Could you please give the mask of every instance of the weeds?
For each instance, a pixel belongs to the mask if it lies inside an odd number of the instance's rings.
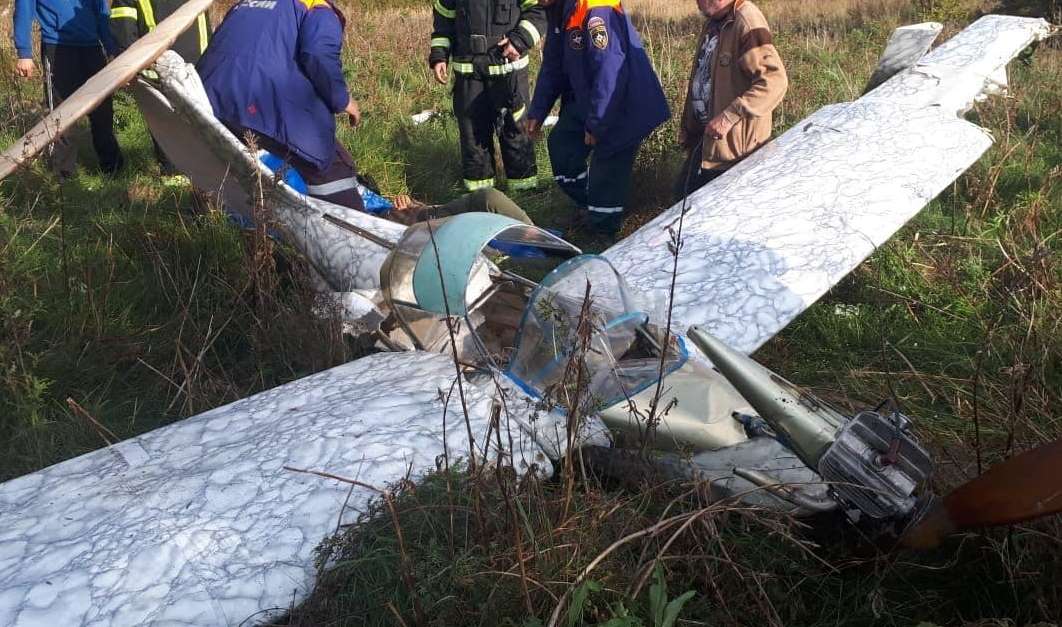
[[[1024,624],[1062,616],[1062,525],[1057,520],[960,538],[937,554],[888,555],[850,540],[843,527],[811,531],[788,519],[710,500],[695,487],[651,484],[616,487],[570,471],[561,482],[515,478],[502,462],[474,472],[446,459],[444,468],[416,484],[403,482],[369,505],[360,520],[321,547],[321,586],[289,619],[296,625],[343,624],[536,625],[556,613],[560,624],[658,625],[678,609],[676,624]],[[129,98],[118,96],[117,122],[130,167],[112,180],[93,173],[91,152],[81,149],[82,172],[61,185],[35,165],[0,188],[0,480],[100,447],[102,431],[123,438],[350,359],[358,352],[341,339],[335,318],[309,316],[316,303],[304,264],[288,249],[232,229],[217,211],[192,216],[190,190],[159,183],[144,126]],[[1054,43],[1012,68],[1011,97],[981,104],[973,115],[998,141],[985,158],[854,273],[759,352],[756,358],[833,401],[896,397],[940,460],[934,486],[942,492],[1016,451],[1059,436],[1062,422],[1062,185],[1062,55]],[[387,193],[411,192],[429,202],[448,201],[458,193],[457,140],[445,88],[432,86],[424,60],[431,13],[425,1],[365,0],[342,4],[351,17],[345,61],[366,115],[366,125],[341,137]],[[943,19],[952,31],[989,4],[954,0],[902,2],[764,0],[793,84],[776,120],[779,132],[824,104],[858,95],[894,25],[910,20]],[[679,103],[699,26],[691,0],[627,0],[672,103]],[[677,163],[674,120],[651,137],[642,149],[627,233],[665,206]],[[0,75],[1,137],[11,142],[41,116],[40,89]],[[560,192],[544,187],[515,197],[540,224],[557,227],[570,209]],[[1005,0],[1004,11],[1060,17],[1056,1]],[[425,108],[440,114],[419,127],[407,119]],[[542,179],[549,179],[548,162],[541,148]],[[0,62],[11,66],[12,51],[2,48]]]

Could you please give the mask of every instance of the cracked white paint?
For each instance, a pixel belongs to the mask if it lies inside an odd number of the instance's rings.
[[[895,76],[856,102],[826,106],[690,197],[690,209],[686,215],[675,297],[674,328],[682,333],[691,324],[701,325],[734,348],[749,353],[767,341],[863,261],[981,156],[993,142],[988,132],[956,116],[984,91],[989,80],[998,78],[1008,62],[1033,41],[1048,35],[1050,28],[1044,20],[987,15],[925,57],[918,65]],[[673,260],[667,244],[682,209],[676,205],[604,253],[623,274],[634,290],[666,309]]]
[[[454,375],[452,363],[440,354],[376,354],[0,485],[0,626],[237,625],[259,610],[285,606],[304,597],[313,583],[313,548],[336,528],[349,485],[282,470],[285,465],[327,471],[379,486],[433,468],[446,443],[455,455],[464,455],[468,447],[461,410],[452,402],[445,432],[439,390],[449,391]],[[896,231],[992,143],[986,132],[957,118],[992,80],[998,82],[1006,62],[1049,28],[1042,20],[988,16],[858,102],[825,107],[696,195],[687,220],[676,295],[676,327],[699,323],[736,348],[750,352],[783,327]],[[176,65],[163,79],[164,99],[142,89],[138,97],[147,117],[171,126],[160,140],[167,152],[184,151],[178,163],[201,188],[220,189],[237,202],[259,167],[195,98],[196,79]],[[297,196],[266,181],[284,200],[276,213],[287,233],[338,291],[377,289],[383,251],[321,220],[326,210],[394,242],[402,227]],[[606,253],[633,286],[658,302],[666,297],[672,259],[665,244],[679,208],[673,208]],[[532,417],[516,394],[510,403],[516,467],[523,469],[561,451],[562,425],[555,416]],[[478,442],[486,440],[492,385],[467,387],[472,427]],[[371,494],[355,488],[343,518],[349,521]]]
[[[411,471],[414,477],[435,468],[445,440],[452,458],[468,457],[467,427],[455,392],[446,415],[446,433],[440,391],[449,393],[454,376],[453,362],[441,355],[422,353],[375,354],[0,485],[0,625],[195,625],[235,625],[260,609],[283,606],[306,595],[313,583],[313,549],[335,529],[351,486],[333,480],[285,471],[284,466],[325,471],[383,488]],[[547,473],[553,468],[534,440],[549,442],[560,430],[552,417],[530,418],[524,403],[511,398],[512,420],[502,419],[504,445],[513,437],[516,468],[525,472],[534,463]],[[480,458],[496,459],[497,450],[485,450],[492,394],[477,385],[466,384],[471,426]],[[342,520],[352,522],[372,493],[355,487]]]

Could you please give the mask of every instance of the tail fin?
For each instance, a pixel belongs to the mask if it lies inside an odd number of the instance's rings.
[[[943,24],[936,22],[925,22],[925,23],[903,26],[896,29],[891,36],[874,72],[871,76],[864,90],[864,94],[872,90],[897,74],[915,65],[928,51],[943,29]]]

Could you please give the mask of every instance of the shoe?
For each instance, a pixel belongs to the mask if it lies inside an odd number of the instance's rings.
[[[588,216],[589,229],[592,234],[596,236],[615,240],[622,226],[624,213],[600,213],[587,211]]]
[[[123,169],[125,165],[125,161],[123,156],[119,154],[117,159],[113,162],[109,163],[100,163],[99,168],[101,172],[107,175],[115,175]]]

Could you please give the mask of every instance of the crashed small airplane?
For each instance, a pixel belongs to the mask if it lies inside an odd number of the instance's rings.
[[[897,29],[869,92],[858,100],[821,108],[729,172],[600,255],[587,255],[551,233],[494,215],[470,214],[406,227],[301,195],[273,174],[214,118],[196,72],[172,52],[159,55],[211,0],[192,0],[131,48],[0,158],[0,177],[11,173],[104,97],[152,63],[152,77],[137,77],[132,88],[149,127],[168,156],[201,189],[214,190],[229,210],[247,215],[265,197],[280,234],[312,263],[353,328],[378,338],[380,352],[0,485],[0,623],[14,625],[234,625],[264,608],[283,607],[307,595],[314,582],[313,548],[342,522],[350,522],[374,492],[283,470],[287,467],[327,471],[379,486],[433,469],[440,454],[511,463],[520,472],[548,473],[574,448],[612,452],[648,436],[658,466],[673,477],[709,481],[715,494],[799,516],[833,510],[898,534],[911,546],[931,546],[948,532],[980,525],[1015,522],[1061,509],[1038,494],[1018,495],[1001,490],[1016,475],[1062,476],[1062,442],[1017,456],[939,501],[919,492],[933,466],[902,413],[879,408],[849,416],[810,396],[747,357],[865,259],[980,157],[993,144],[989,134],[961,117],[976,100],[1006,88],[1006,65],[1023,49],[1053,32],[1044,20],[987,15],[927,55],[941,25],[925,24]],[[494,251],[529,247],[562,262],[538,284],[499,266]],[[1004,510],[970,508],[970,495],[1004,497]],[[571,414],[585,417],[576,434],[566,431]],[[652,433],[644,425],[650,414],[662,420]]]

